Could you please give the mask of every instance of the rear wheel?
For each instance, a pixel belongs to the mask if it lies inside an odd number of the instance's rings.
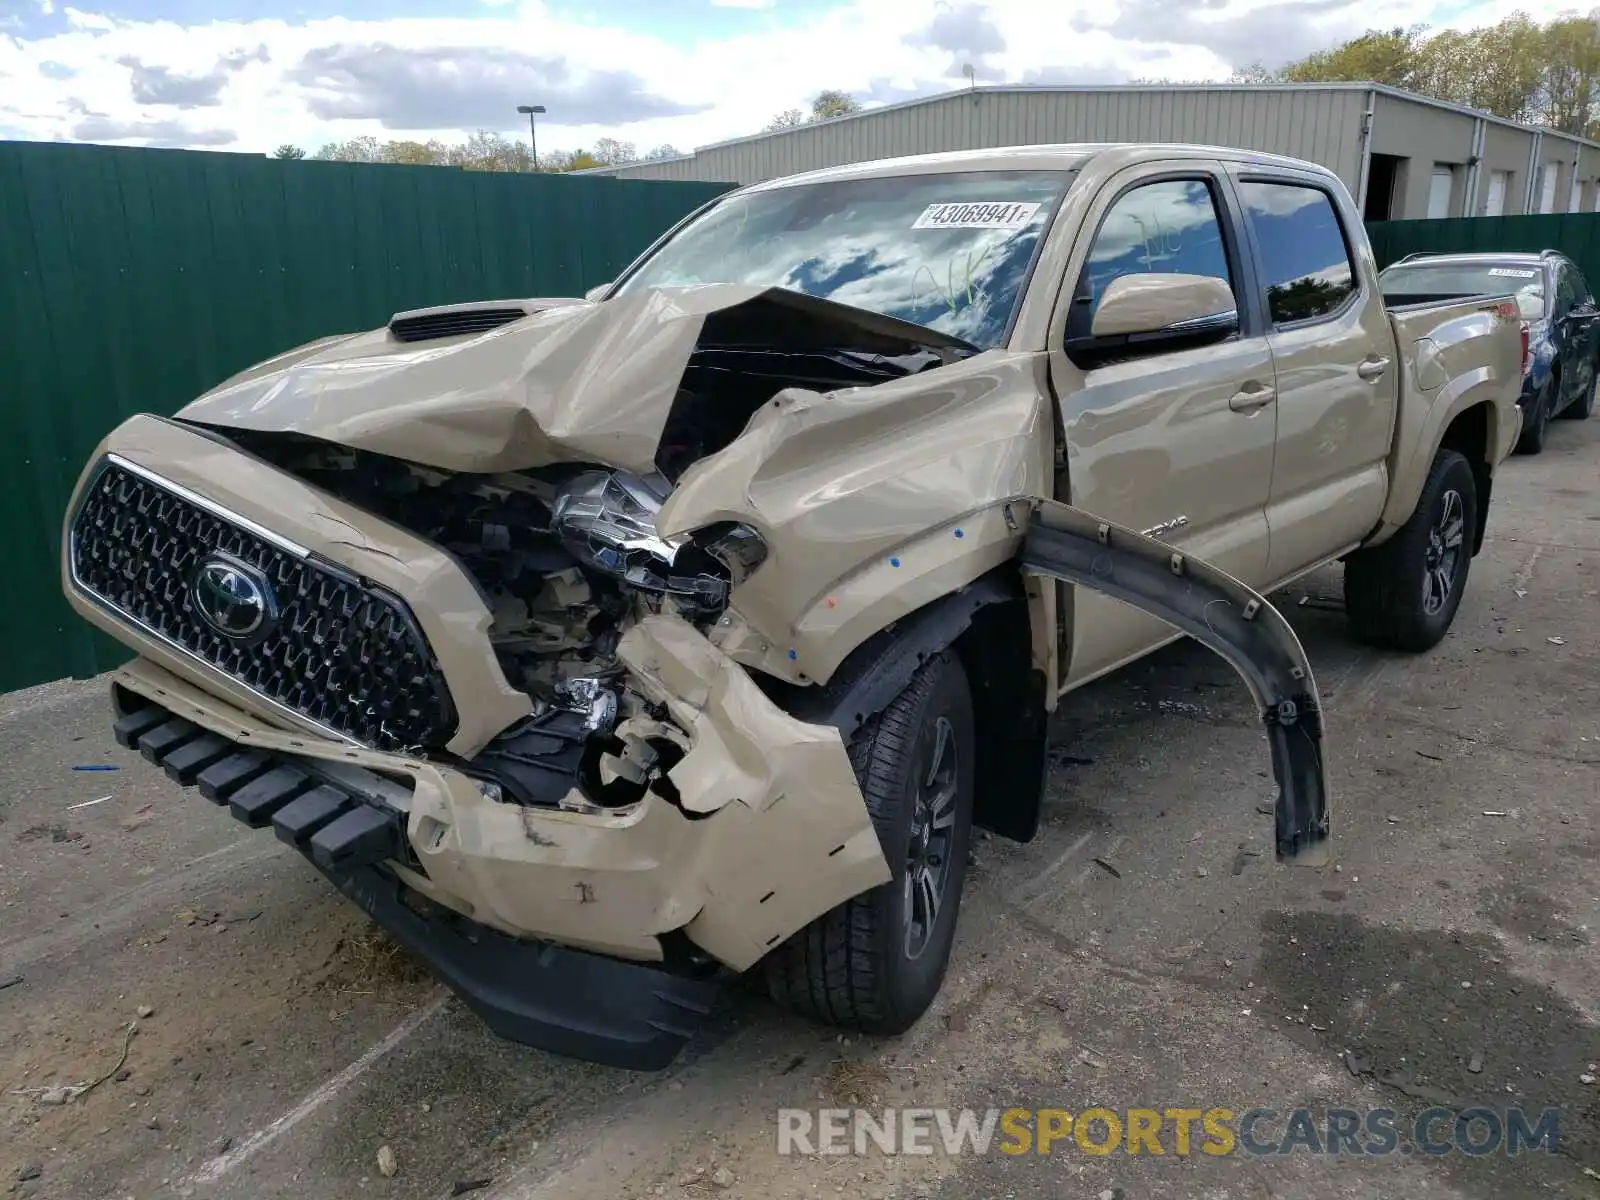
[[[1561,377],[1559,366],[1553,369],[1548,385],[1536,396],[1534,412],[1530,416],[1515,447],[1515,452],[1524,455],[1537,455],[1544,447],[1552,410],[1560,394]]]
[[[951,949],[969,850],[974,787],[975,725],[967,680],[954,654],[947,652],[927,662],[888,708],[857,734],[850,747],[853,765],[893,876],[891,881],[835,908],[805,927],[767,957],[766,974],[770,994],[781,1004],[827,1023],[876,1034],[903,1033],[925,1012],[941,987]]]
[[[1371,645],[1414,652],[1430,649],[1442,639],[1452,623],[1466,586],[1477,519],[1476,479],[1466,458],[1452,449],[1439,450],[1411,518],[1384,544],[1354,553],[1346,563],[1344,586],[1347,613],[1356,636]]]

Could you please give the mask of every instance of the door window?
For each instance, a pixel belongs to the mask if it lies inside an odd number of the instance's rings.
[[[1564,264],[1558,266],[1555,304],[1553,315],[1558,319],[1566,315],[1578,301],[1578,291],[1572,269]]]
[[[1244,182],[1239,187],[1259,251],[1270,316],[1276,325],[1325,317],[1339,309],[1356,289],[1354,267],[1340,222],[1328,193],[1316,187],[1283,183]]]
[[[1136,187],[1116,200],[1101,223],[1075,292],[1068,337],[1088,336],[1092,316],[1109,284],[1122,276],[1139,273],[1185,273],[1219,278],[1234,287],[1213,192],[1207,183],[1199,179],[1163,180]]]

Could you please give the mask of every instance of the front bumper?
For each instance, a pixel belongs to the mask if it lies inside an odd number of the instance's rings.
[[[271,825],[279,838],[302,852],[344,895],[362,907],[388,934],[429,965],[496,1034],[513,1041],[607,1065],[635,1069],[659,1069],[672,1061],[716,1002],[719,983],[594,954],[515,939],[418,897],[404,881],[397,862],[406,860],[404,815],[380,780],[361,772],[308,770],[305,761],[267,750],[247,749],[121,684],[114,689],[117,740],[163,768],[177,783],[193,787],[251,827]]]
[[[742,971],[822,912],[889,879],[889,872],[838,730],[793,719],[765,696],[745,671],[692,627],[672,617],[652,617],[629,631],[617,653],[638,687],[667,710],[690,748],[669,774],[679,803],[651,791],[632,807],[594,811],[574,790],[556,807],[527,807],[501,801],[498,790],[450,764],[470,758],[529,711],[528,698],[505,684],[487,634],[489,611],[460,565],[430,544],[197,430],[152,417],[133,417],[100,447],[234,527],[269,529],[315,560],[384,589],[409,605],[435,653],[462,721],[445,753],[423,759],[414,751],[381,752],[308,724],[227,672],[159,636],[81,587],[65,554],[62,584],[74,608],[141,656],[117,677],[122,686],[241,746],[357,769],[394,781],[414,866],[404,882],[469,919],[507,934],[640,961],[661,960],[663,936],[680,932],[725,967]],[[101,458],[98,453],[75,493],[67,529]]]
[[[497,790],[444,763],[379,752],[281,730],[148,660],[137,659],[112,675],[117,688],[167,709],[233,748],[285,756],[324,775],[343,773],[399,816],[407,856],[392,863],[398,878],[429,899],[498,932],[638,961],[660,961],[663,936],[678,931],[725,966],[741,972],[817,915],[889,878],[887,866],[836,729],[802,723],[777,709],[734,664],[681,621],[637,626],[630,642],[641,686],[658,690],[694,744],[671,774],[684,798],[682,808],[650,792],[632,808],[598,812],[526,807],[497,799]]]

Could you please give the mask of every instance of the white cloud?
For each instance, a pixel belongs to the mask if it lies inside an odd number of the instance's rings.
[[[574,149],[610,135],[645,148],[666,142],[684,148],[758,131],[774,112],[806,105],[819,89],[839,89],[876,104],[962,85],[961,65],[971,61],[985,82],[1108,82],[1155,75],[1181,79],[1225,78],[1235,61],[1330,44],[1362,29],[1430,20],[1438,27],[1492,23],[1519,7],[1544,20],[1561,10],[1554,0],[1471,0],[1440,21],[1430,0],[1205,0],[1174,15],[1173,0],[844,0],[835,7],[716,37],[697,35],[688,5],[672,5],[688,36],[666,39],[601,21],[558,18],[539,0],[482,0],[493,7],[472,19],[425,18],[216,21],[187,26],[168,21],[134,21],[64,5],[67,29],[48,37],[0,36],[0,123],[34,138],[149,141],[265,152],[286,141],[308,148],[352,136],[461,138],[478,127],[516,134],[526,129],[515,103],[544,103],[550,109],[539,125],[541,149]],[[711,0],[748,7],[767,0]]]

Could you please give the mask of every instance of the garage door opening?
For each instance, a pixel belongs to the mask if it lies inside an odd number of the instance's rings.
[[[1383,221],[1394,219],[1393,203],[1397,175],[1402,158],[1397,156],[1373,153],[1370,158],[1366,195],[1363,207],[1363,219],[1369,221]]]

